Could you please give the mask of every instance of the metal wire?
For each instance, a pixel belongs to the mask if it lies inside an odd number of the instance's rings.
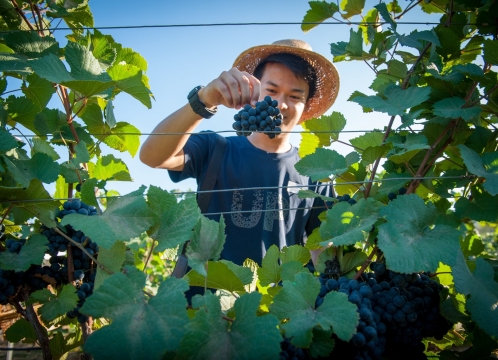
[[[170,194],[177,195],[191,195],[205,193],[215,193],[239,191],[264,190],[284,189],[295,188],[314,188],[324,186],[334,186],[332,182],[331,184],[325,183],[318,184],[300,185],[265,187],[254,187],[238,188],[224,189],[202,190],[195,191],[173,192]],[[358,181],[342,182],[335,185],[335,186],[339,186],[360,184],[381,182],[388,181],[400,181],[423,180],[463,179],[469,179],[476,178],[476,175],[460,175],[462,176],[424,177],[404,177],[394,178],[378,179]],[[40,202],[63,201],[71,200],[75,198],[42,198],[38,199],[14,200],[4,201],[0,200],[0,203],[21,203]],[[97,196],[96,199],[102,199],[119,198],[127,195],[116,195],[112,196]]]
[[[317,206],[313,207],[307,207],[287,208],[281,209],[277,208],[273,209],[245,210],[242,210],[223,212],[207,213],[202,214],[206,216],[207,216],[231,214],[246,213],[271,212],[276,211],[280,212],[294,210],[302,210],[323,209],[327,209],[327,207],[325,206]]]

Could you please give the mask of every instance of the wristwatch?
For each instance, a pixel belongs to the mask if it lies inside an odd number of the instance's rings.
[[[188,97],[187,97],[190,104],[194,112],[204,118],[207,119],[211,118],[218,110],[216,106],[213,110],[208,108],[199,100],[198,95],[198,91],[204,86],[197,86],[189,92]]]

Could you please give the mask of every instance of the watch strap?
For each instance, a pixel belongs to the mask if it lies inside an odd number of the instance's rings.
[[[217,108],[211,109],[206,107],[200,100],[198,96],[198,91],[204,86],[198,86],[193,89],[192,89],[188,95],[189,104],[191,105],[193,111],[200,116],[207,119],[211,118],[217,112]]]

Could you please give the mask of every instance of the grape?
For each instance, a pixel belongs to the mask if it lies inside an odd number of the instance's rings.
[[[407,190],[405,187],[401,187],[398,191],[399,196],[400,195],[402,195],[406,194]]]
[[[389,194],[388,192],[388,199],[392,201],[393,200],[397,198],[397,196],[394,192],[390,192]]]

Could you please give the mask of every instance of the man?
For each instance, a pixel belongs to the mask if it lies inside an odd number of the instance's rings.
[[[140,160],[151,167],[168,169],[171,179],[176,182],[191,177],[196,178],[199,185],[203,181],[219,135],[209,132],[189,136],[204,118],[210,118],[220,105],[239,110],[246,104],[254,106],[267,95],[277,102],[283,118],[281,127],[282,133],[272,139],[262,132],[254,132],[249,136],[227,136],[227,145],[215,186],[215,190],[227,190],[213,193],[207,212],[219,214],[208,217],[218,220],[222,212],[226,223],[226,242],[220,257],[241,265],[247,257],[260,264],[267,249],[274,244],[280,248],[303,243],[314,228],[319,226],[318,214],[324,210],[323,201],[311,199],[299,199],[297,195],[300,188],[319,191],[309,178],[298,174],[294,167],[299,158],[296,148],[289,143],[290,132],[303,121],[320,116],[334,103],[339,86],[339,77],[333,64],[322,56],[312,51],[307,43],[297,40],[282,40],[269,45],[258,46],[248,49],[237,58],[232,69],[223,73],[204,87],[194,89],[188,96],[189,102],[157,125],[153,133],[179,133],[184,135],[151,136],[144,142],[140,154]],[[227,129],[233,120],[226,119]]]

